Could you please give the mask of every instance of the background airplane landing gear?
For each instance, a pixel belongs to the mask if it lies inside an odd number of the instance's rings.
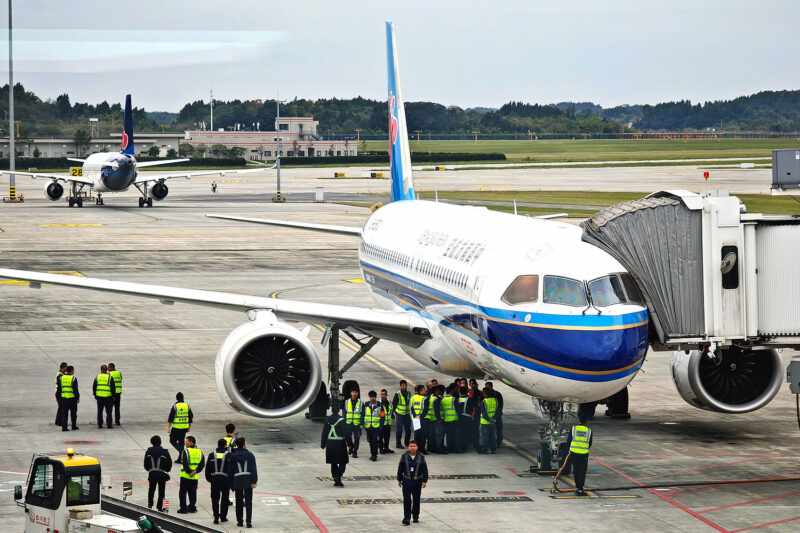
[[[104,205],[104,201],[101,194],[99,193],[98,192],[96,199],[96,205]]]
[[[79,207],[79,208],[83,206],[83,202],[81,197],[71,197],[68,199],[68,203],[69,207],[73,207],[75,206]]]
[[[139,206],[140,208],[145,207],[152,207],[153,203],[152,198],[147,198],[147,199],[139,197]]]

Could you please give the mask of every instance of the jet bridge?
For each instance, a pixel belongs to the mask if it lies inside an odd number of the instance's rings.
[[[701,195],[682,190],[655,192],[642,199],[618,204],[602,210],[583,223],[583,240],[599,247],[614,256],[634,277],[646,299],[651,323],[650,344],[657,350],[674,350],[673,377],[679,392],[689,403],[705,409],[733,413],[752,411],[766,405],[778,391],[783,381],[783,363],[776,349],[785,347],[800,348],[800,216],[777,216],[749,213],[737,197],[719,192]]]

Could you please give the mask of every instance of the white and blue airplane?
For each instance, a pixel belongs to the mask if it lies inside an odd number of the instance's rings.
[[[120,152],[100,152],[89,155],[86,159],[72,158],[67,159],[81,164],[80,171],[66,175],[36,172],[14,171],[13,174],[48,180],[45,190],[45,197],[52,201],[59,201],[65,193],[64,184],[68,187],[67,200],[69,207],[83,207],[83,189],[91,189],[96,193],[95,200],[97,205],[104,205],[103,193],[123,192],[133,186],[140,192],[139,207],[152,207],[153,200],[160,201],[167,197],[169,190],[165,181],[176,178],[189,178],[203,176],[219,176],[263,171],[263,169],[186,171],[164,174],[139,174],[138,169],[185,162],[190,159],[156,160],[152,161],[138,162],[135,156],[134,128],[130,93],[125,100]],[[8,170],[2,174],[11,174]]]

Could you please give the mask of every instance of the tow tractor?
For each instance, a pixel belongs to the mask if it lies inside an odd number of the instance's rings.
[[[123,533],[134,532],[157,533],[216,533],[220,532],[138,506],[129,502],[101,494],[101,465],[97,458],[79,454],[70,448],[63,454],[33,454],[25,490],[19,485],[15,487],[14,495],[17,504],[27,515],[24,533]],[[124,497],[132,493],[132,483],[123,483]]]

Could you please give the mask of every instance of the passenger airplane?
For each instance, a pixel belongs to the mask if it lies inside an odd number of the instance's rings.
[[[45,196],[52,201],[58,201],[64,194],[63,183],[69,185],[68,203],[69,207],[83,207],[83,199],[81,193],[85,187],[96,191],[96,205],[104,205],[103,192],[124,192],[134,185],[140,192],[139,207],[152,207],[154,198],[157,201],[163,200],[169,193],[166,180],[177,178],[189,178],[197,176],[226,175],[260,171],[264,169],[230,170],[216,170],[140,176],[136,169],[185,162],[189,159],[180,159],[137,162],[135,152],[131,98],[130,93],[125,100],[123,127],[120,152],[103,152],[91,154],[86,159],[68,158],[68,160],[82,163],[81,172],[78,176],[16,171],[13,174],[26,176],[36,179],[46,179],[51,181],[45,187]]]
[[[389,204],[374,211],[362,228],[216,215],[210,217],[340,234],[360,239],[359,267],[380,309],[335,305],[3,269],[0,277],[28,280],[35,286],[46,283],[155,298],[165,303],[180,302],[247,311],[249,320],[229,333],[216,356],[216,380],[221,397],[230,407],[255,417],[274,418],[298,413],[314,402],[320,388],[322,370],[317,352],[305,333],[285,321],[296,321],[336,327],[398,343],[410,357],[434,371],[455,376],[491,377],[537,399],[550,428],[561,428],[565,403],[583,404],[605,399],[625,388],[643,364],[648,347],[648,312],[637,285],[621,265],[604,251],[581,240],[581,229],[571,224],[495,212],[479,207],[453,205],[419,200],[414,191],[404,107],[400,89],[394,25],[387,23],[389,134],[392,193]],[[552,429],[547,438],[557,438],[561,429]],[[677,384],[687,374],[672,372]]]

